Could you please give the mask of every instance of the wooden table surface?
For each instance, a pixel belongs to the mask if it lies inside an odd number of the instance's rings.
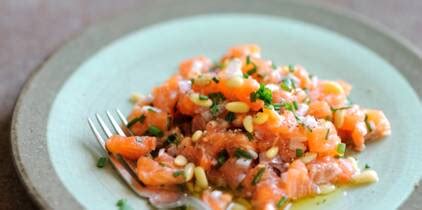
[[[70,39],[89,25],[107,18],[124,13],[138,7],[142,7],[142,1],[136,0],[77,0],[67,1],[45,0],[0,0],[0,152],[1,156],[0,161],[0,209],[37,209],[34,203],[26,193],[24,188],[17,176],[13,163],[10,146],[10,123],[15,102],[23,83],[29,76],[48,56],[62,45],[65,41]],[[409,40],[418,47],[422,49],[422,1],[418,0],[328,0],[313,0],[319,3],[347,9],[368,17],[374,21],[388,27]],[[412,196],[411,201],[405,204],[401,209],[421,209],[414,201],[422,197],[422,189],[418,188],[417,193]]]

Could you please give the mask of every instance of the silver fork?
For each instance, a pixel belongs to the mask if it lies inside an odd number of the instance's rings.
[[[143,198],[148,198],[151,204],[155,207],[161,209],[181,207],[185,205],[197,209],[204,209],[209,210],[210,208],[197,198],[189,196],[185,193],[177,193],[170,191],[149,189],[143,186],[136,176],[136,166],[133,161],[128,160],[120,155],[116,155],[109,152],[106,147],[106,141],[100,134],[91,118],[88,118],[88,123],[100,146],[108,156],[109,160],[120,176],[131,188],[137,195]],[[109,111],[105,112],[109,120],[117,134],[123,136],[127,136],[126,134]],[[113,134],[107,126],[101,116],[97,112],[96,118],[99,124],[107,138],[106,139],[110,138]],[[120,110],[116,109],[117,114],[123,125],[127,126],[128,122]],[[157,197],[163,197],[167,198],[163,201]]]

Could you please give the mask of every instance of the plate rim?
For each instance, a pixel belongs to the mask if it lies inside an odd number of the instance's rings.
[[[155,4],[167,4],[172,2],[164,1],[150,0],[145,2],[144,7],[134,9],[127,14],[113,17],[89,26],[82,31],[69,39],[60,47],[51,53],[30,75],[23,86],[16,102],[12,117],[10,138],[14,165],[20,179],[32,199],[36,202],[39,207],[46,209],[54,209],[60,207],[61,202],[57,201],[53,203],[44,195],[40,191],[30,179],[27,170],[22,161],[20,150],[18,142],[21,141],[18,132],[25,132],[19,130],[18,118],[24,104],[24,100],[30,90],[34,80],[45,70],[47,65],[54,61],[56,58],[60,58],[60,54],[66,52],[80,42],[86,41],[91,36],[102,29],[122,24],[134,17],[142,17],[138,11],[144,11],[149,7],[154,8]],[[301,9],[305,9],[324,12],[329,16],[343,18],[343,20],[357,24],[357,27],[365,27],[373,33],[381,35],[389,40],[393,43],[401,47],[409,53],[416,57],[416,61],[422,63],[422,51],[409,41],[386,27],[356,13],[344,10],[344,9],[323,4],[311,3],[303,0],[297,1],[285,0],[281,1],[271,0],[265,0],[264,4],[286,3]],[[152,23],[140,24],[140,28],[135,24],[118,29],[116,34],[114,34],[109,37],[101,37],[108,40],[98,41],[106,45],[134,31],[159,23],[174,19],[173,17],[166,17],[162,19],[158,18],[160,20],[152,21]],[[404,72],[401,70],[397,72],[402,75],[416,93],[420,102],[422,97],[422,84],[415,83],[416,78],[422,79],[422,75],[411,72]],[[64,207],[67,209],[83,209],[82,205],[76,199],[70,200],[58,199],[74,205]],[[87,53],[87,57],[82,62],[103,48],[103,46],[96,46],[95,49],[91,50],[93,54]],[[68,196],[73,197],[71,193],[62,185],[61,194],[66,194],[68,199]],[[339,31],[333,30],[359,43],[363,44],[362,42]],[[176,15],[176,18],[192,17],[200,14]],[[331,31],[333,29],[315,22],[310,23]],[[369,49],[384,58],[386,57],[371,48]],[[196,0],[182,0],[186,3],[192,3]],[[48,116],[49,110],[44,110],[46,115]],[[69,70],[70,74],[77,69]],[[57,173],[51,168],[57,178]],[[256,12],[256,14],[264,14],[261,12]],[[287,16],[285,17],[296,19],[293,17]],[[399,205],[404,205],[405,201]],[[230,9],[229,13],[234,12]],[[55,94],[52,99],[54,102]],[[51,161],[48,165],[52,166]],[[235,2],[238,0],[229,0]],[[242,13],[236,10],[236,13]],[[51,108],[51,102],[48,106]],[[58,84],[60,88],[62,84]],[[411,194],[408,195],[408,200]],[[282,15],[270,14],[280,16]],[[299,19],[301,21],[306,21]]]

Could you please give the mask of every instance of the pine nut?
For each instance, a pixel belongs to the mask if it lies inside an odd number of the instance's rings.
[[[193,177],[195,165],[193,163],[189,163],[185,166],[184,171],[184,176],[186,180],[186,181],[190,181]]]
[[[245,113],[249,112],[249,107],[246,103],[238,101],[236,102],[230,102],[225,105],[225,108],[229,111],[236,113]]]
[[[241,204],[234,202],[232,202],[227,208],[227,210],[247,210],[247,208]]]
[[[269,116],[268,114],[263,112],[260,112],[256,114],[253,120],[254,123],[260,125],[264,123],[268,120]]]
[[[212,100],[208,99],[204,100],[201,100],[198,93],[194,93],[190,94],[190,100],[195,104],[199,106],[208,107],[210,107],[212,104],[213,103]]]
[[[353,168],[357,171],[359,171],[359,169],[356,159],[353,157],[349,157],[347,158],[351,163]]]
[[[179,166],[183,166],[187,164],[187,160],[186,157],[185,157],[182,155],[178,155],[175,159],[174,161],[175,165]]]
[[[196,130],[192,136],[192,141],[195,142],[199,140],[202,136],[203,135],[203,131],[199,130],[197,130],[197,132]]]
[[[279,148],[275,146],[271,147],[271,148],[267,150],[265,154],[266,154],[267,158],[271,158],[269,159],[273,158],[278,154]]]
[[[336,186],[331,184],[330,184],[326,184],[324,185],[320,185],[319,188],[319,194],[322,195],[328,194],[333,192],[334,190],[335,192]]]
[[[143,98],[145,97],[139,93],[135,92],[136,93],[132,93],[129,100],[131,101],[129,102],[136,103]]]
[[[354,184],[367,184],[371,183],[378,182],[379,179],[377,174],[376,171],[369,169],[370,170],[365,170],[360,173],[361,174],[357,174],[353,176],[352,175],[352,180]]]
[[[341,128],[343,126],[344,122],[345,110],[336,110],[334,116],[334,124],[336,128]]]
[[[317,155],[318,154],[309,152],[307,153],[303,156],[300,158],[303,163],[305,163],[305,164],[310,162],[314,160],[317,156]]]
[[[254,132],[253,131],[253,120],[251,116],[249,115],[247,116],[243,119],[243,125],[246,131],[250,133]]]
[[[201,166],[197,166],[199,167],[195,167],[194,172],[194,173],[196,180],[196,184],[203,189],[207,188],[208,187],[208,183],[205,171],[204,170]]]
[[[338,94],[344,94],[344,91],[341,85],[338,83],[334,81],[325,81],[321,83],[321,86],[324,93],[340,95]]]
[[[227,86],[232,88],[236,88],[242,86],[244,82],[243,78],[242,78],[238,76],[234,76],[230,78],[227,82]]]

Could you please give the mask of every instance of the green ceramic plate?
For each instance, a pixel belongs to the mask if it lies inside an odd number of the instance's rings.
[[[369,145],[366,151],[358,156],[360,162],[370,164],[379,174],[381,182],[366,187],[347,189],[323,202],[319,199],[308,201],[307,207],[326,209],[362,209],[381,210],[398,208],[412,192],[422,173],[422,147],[419,141],[422,134],[422,111],[419,97],[422,93],[420,69],[422,62],[420,55],[406,44],[380,30],[344,15],[314,6],[282,1],[207,1],[187,0],[183,1],[150,1],[135,13],[92,27],[53,55],[27,83],[17,105],[13,123],[12,136],[14,157],[19,172],[29,191],[43,208],[60,209],[115,209],[115,202],[124,197],[137,209],[150,208],[145,201],[135,196],[110,167],[99,169],[95,168],[96,160],[102,153],[89,130],[86,120],[88,116],[118,107],[127,113],[131,106],[128,101],[129,94],[134,91],[145,93],[176,71],[178,61],[201,53],[215,59],[233,45],[241,43],[257,43],[262,47],[264,56],[272,59],[279,64],[300,63],[313,73],[328,79],[344,79],[355,85],[351,97],[355,103],[384,110],[392,124],[393,134],[384,140]]]

